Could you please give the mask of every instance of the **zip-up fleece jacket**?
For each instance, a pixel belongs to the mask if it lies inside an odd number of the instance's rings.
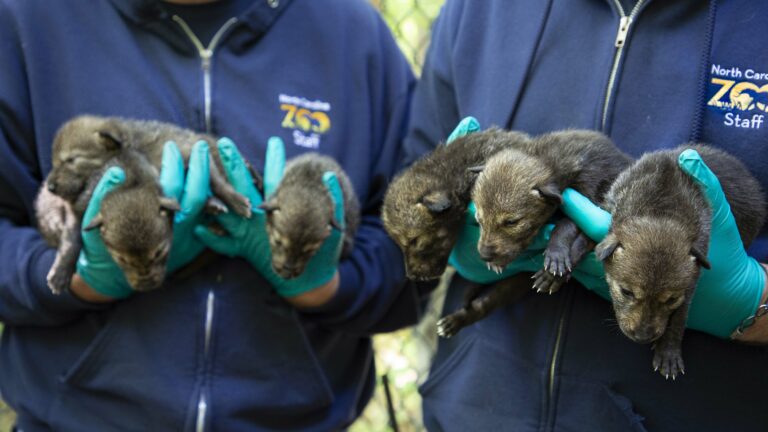
[[[739,157],[768,191],[768,25],[768,2],[741,0],[642,0],[631,10],[620,6],[637,2],[609,0],[448,0],[435,24],[430,51],[412,106],[411,128],[406,143],[411,160],[443,141],[463,116],[476,116],[483,127],[497,125],[536,134],[568,128],[585,128],[606,131],[623,150],[636,157],[650,150],[675,147],[690,140],[708,142]],[[653,370],[651,346],[634,344],[618,330],[610,303],[573,282],[552,296],[532,294],[467,328],[450,340],[441,340],[429,378],[421,388],[425,425],[433,431],[708,431],[765,430],[768,414],[763,405],[768,383],[766,347],[749,346],[688,330],[682,344],[686,375],[669,381]],[[448,291],[445,313],[459,309],[466,281],[457,277]],[[748,252],[759,261],[768,262],[768,237],[764,231]],[[518,283],[530,285],[529,275],[523,275]]]
[[[223,28],[208,47],[202,46],[154,0],[1,1],[0,6],[0,287],[0,320],[5,324],[0,345],[0,388],[3,397],[17,412],[21,431],[141,431],[338,430],[351,422],[370,398],[375,380],[369,333],[394,329],[417,322],[428,287],[405,283],[401,254],[383,230],[378,212],[384,189],[400,158],[413,79],[410,69],[377,12],[366,1],[259,0]],[[159,120],[233,139],[253,167],[262,167],[268,137],[280,135],[286,143],[288,158],[311,149],[336,158],[348,173],[362,204],[362,221],[352,255],[340,263],[340,291],[324,306],[308,312],[299,312],[280,298],[260,275],[243,260],[221,257],[187,276],[170,278],[163,288],[106,306],[85,303],[69,294],[51,295],[44,280],[54,256],[34,227],[33,198],[51,167],[51,142],[60,124],[82,113]]]

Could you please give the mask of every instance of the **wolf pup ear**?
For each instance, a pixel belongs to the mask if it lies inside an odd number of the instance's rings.
[[[421,199],[420,203],[427,207],[431,212],[436,213],[441,213],[447,210],[451,207],[451,203],[450,198],[447,192],[443,191],[435,191],[427,194]]]
[[[691,259],[695,261],[702,267],[708,270],[711,269],[711,265],[707,258],[707,257],[704,253],[694,246],[690,249]]]
[[[159,200],[161,210],[165,210],[175,212],[180,211],[180,206],[179,202],[175,199],[163,196],[161,196]]]
[[[552,203],[559,205],[563,203],[561,192],[557,186],[553,184],[548,184],[532,189],[532,194]]]
[[[609,234],[605,239],[596,246],[595,251],[596,256],[598,260],[602,262],[610,256],[617,252],[620,253],[624,250],[617,238],[613,234]]]
[[[83,228],[84,231],[90,231],[103,225],[103,218],[101,214],[102,213],[98,213],[91,221],[88,225]]]
[[[478,174],[482,172],[485,168],[485,166],[483,165],[478,165],[480,166],[475,166],[467,168],[467,171],[470,173],[474,174]]]
[[[107,131],[102,131],[97,132],[100,142],[106,150],[111,151],[115,151],[120,150],[123,146],[123,142],[112,133]]]
[[[261,203],[258,207],[258,208],[263,210],[268,214],[280,209],[279,205],[273,201],[266,201]]]

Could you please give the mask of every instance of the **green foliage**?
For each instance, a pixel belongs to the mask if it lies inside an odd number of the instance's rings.
[[[432,23],[443,4],[445,0],[372,0],[373,4],[380,10],[383,17],[392,30],[398,44],[406,57],[414,67],[415,73],[420,73],[430,36]]]

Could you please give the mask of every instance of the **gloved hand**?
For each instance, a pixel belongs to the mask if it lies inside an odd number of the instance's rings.
[[[521,271],[535,272],[543,268],[543,252],[555,225],[549,224],[542,228],[526,251],[519,256],[516,260],[506,266],[500,274],[489,269],[487,263],[481,259],[477,247],[480,234],[480,228],[475,216],[475,206],[472,201],[467,208],[465,223],[449,258],[449,264],[454,267],[459,274],[466,279],[478,283],[487,284],[509,277]],[[474,117],[466,117],[461,121],[450,135],[447,141],[447,146],[456,139],[481,130],[479,123]]]
[[[331,280],[336,272],[342,247],[344,212],[342,191],[336,175],[330,172],[324,173],[323,180],[335,204],[335,218],[341,225],[341,230],[335,228],[317,252],[310,260],[302,274],[292,279],[284,279],[275,273],[271,264],[271,253],[266,228],[266,213],[257,207],[262,202],[262,198],[253,184],[253,180],[243,160],[234,143],[230,139],[223,138],[217,143],[227,176],[236,190],[249,198],[253,208],[253,216],[248,220],[233,214],[225,214],[217,216],[218,221],[230,236],[218,236],[203,226],[198,226],[195,231],[201,241],[216,252],[232,257],[243,257],[263,276],[269,281],[279,294],[285,297],[291,297],[319,287]],[[274,137],[268,142],[264,174],[264,183],[265,195],[269,196],[277,187],[282,178],[285,164],[285,149],[281,139]]]
[[[765,274],[760,263],[746,253],[734,218],[717,177],[707,166],[696,151],[689,149],[681,153],[678,160],[680,168],[698,184],[712,208],[712,228],[708,256],[712,270],[702,269],[695,293],[689,311],[687,326],[723,338],[731,337],[744,320],[756,312],[765,284]],[[562,209],[592,240],[601,241],[610,228],[610,214],[596,206],[576,191],[566,190],[563,195],[564,201]],[[607,287],[603,296],[609,299]]]
[[[132,290],[122,271],[112,258],[102,240],[98,229],[85,231],[81,229],[82,242],[83,246],[77,262],[77,272],[84,281],[95,291],[106,296],[116,298],[125,298],[131,294]],[[113,190],[120,186],[125,180],[125,173],[120,167],[112,167],[107,170],[95,188],[91,199],[83,217],[82,227],[86,227],[99,212],[103,198]]]
[[[180,210],[174,215],[173,240],[171,249],[167,264],[167,272],[171,273],[189,263],[205,249],[205,245],[194,234],[194,228],[203,222],[205,205],[210,194],[209,148],[207,142],[201,140],[193,146],[188,165],[188,169],[185,175],[183,158],[176,144],[170,141],[166,143],[163,150],[160,183],[165,196],[176,199],[180,204]]]

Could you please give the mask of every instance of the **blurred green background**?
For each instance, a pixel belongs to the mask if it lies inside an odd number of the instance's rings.
[[[435,292],[428,312],[419,325],[390,334],[375,336],[374,341],[376,352],[376,365],[379,376],[374,398],[366,409],[362,417],[350,428],[351,432],[381,432],[393,430],[387,408],[387,400],[382,384],[382,376],[386,374],[388,379],[392,405],[395,413],[396,426],[399,431],[416,431],[423,430],[421,419],[421,399],[416,388],[426,379],[436,342],[435,324],[442,306],[445,284]],[[403,53],[413,66],[415,73],[420,74],[424,56],[429,42],[431,25],[445,0],[371,0],[392,30]],[[13,422],[13,412],[0,400],[0,432],[10,431]]]
[[[382,432],[395,430],[391,423],[382,377],[387,376],[397,431],[423,431],[421,412],[421,399],[417,388],[427,377],[431,360],[436,348],[436,337],[435,324],[440,315],[446,284],[452,273],[448,272],[434,294],[427,312],[419,325],[393,333],[374,337],[376,367],[379,378],[374,397],[356,423],[350,428],[350,432]],[[403,53],[411,63],[416,74],[420,74],[430,37],[432,24],[445,0],[371,0],[391,29]]]

